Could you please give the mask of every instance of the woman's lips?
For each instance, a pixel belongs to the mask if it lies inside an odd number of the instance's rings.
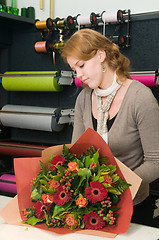
[[[81,81],[84,83],[87,83],[85,82],[89,79],[88,78]]]

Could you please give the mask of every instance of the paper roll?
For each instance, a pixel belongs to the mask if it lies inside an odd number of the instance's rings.
[[[155,79],[155,75],[145,75],[141,76],[132,76],[130,77],[134,80],[136,80],[140,82],[149,87],[156,87]]]
[[[40,145],[26,144],[22,143],[8,142],[2,142],[1,140],[0,145],[0,154],[3,155],[14,156],[18,156],[23,157],[21,156],[28,157],[36,157],[41,156],[41,152],[49,146]]]
[[[74,81],[75,85],[78,87],[82,87],[82,83],[80,79],[79,78],[75,78]]]
[[[0,119],[3,125],[5,126],[17,128],[28,129],[35,130],[48,131],[52,132],[53,131],[57,131],[57,132],[61,131],[64,126],[57,123],[57,118],[56,120],[55,111],[58,109],[52,108],[46,108],[33,106],[13,105],[5,105],[0,112]]]
[[[3,174],[2,176],[1,174],[0,181],[0,191],[8,192],[13,193],[17,193],[16,183],[15,176],[13,175],[7,174]]]
[[[41,91],[55,92],[59,92],[63,90],[63,87],[58,85],[57,81],[57,77],[53,76],[47,75],[48,73],[52,73],[54,75],[59,72],[55,71],[51,71],[53,72],[48,71],[42,72],[43,71],[35,72],[31,71],[33,72],[7,72],[3,75],[8,74],[12,74],[13,76],[5,77],[5,75],[2,79],[2,85],[5,90],[10,91]],[[38,74],[38,76],[24,76],[27,74]],[[19,74],[19,76],[15,76],[13,75],[15,74]],[[45,75],[47,76],[43,75],[41,74],[47,74]]]

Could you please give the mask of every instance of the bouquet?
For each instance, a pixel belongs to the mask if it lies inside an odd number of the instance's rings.
[[[40,160],[40,170],[36,178],[32,179],[31,194],[31,198],[34,205],[30,207],[22,210],[25,218],[22,222],[29,224],[34,225],[44,222],[48,228],[58,228],[65,227],[72,230],[76,229],[90,229],[95,230],[118,224],[118,212],[119,206],[117,206],[124,191],[130,186],[117,172],[117,166],[110,164],[107,156],[100,156],[100,148],[96,149],[93,145],[84,152],[80,154],[70,152],[70,149],[63,145],[62,155],[53,155],[53,153],[49,159],[47,167]]]

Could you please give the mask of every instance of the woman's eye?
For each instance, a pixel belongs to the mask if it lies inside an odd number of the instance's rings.
[[[80,65],[80,68],[83,68],[84,66],[84,64]]]

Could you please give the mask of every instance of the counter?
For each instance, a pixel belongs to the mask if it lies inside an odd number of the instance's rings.
[[[32,227],[19,226],[11,225],[7,224],[0,216],[0,240],[21,240],[19,239],[26,240],[41,240],[45,239],[50,240],[87,240],[89,237],[89,240],[110,240],[110,238],[100,237],[89,235],[88,235],[77,233],[68,234],[64,235],[60,235],[53,233],[48,232],[43,230]],[[159,240],[159,228],[154,228],[141,225],[137,224],[130,224],[128,231],[126,233],[118,235],[113,239],[117,240]],[[0,196],[0,211],[12,198],[4,196]]]

